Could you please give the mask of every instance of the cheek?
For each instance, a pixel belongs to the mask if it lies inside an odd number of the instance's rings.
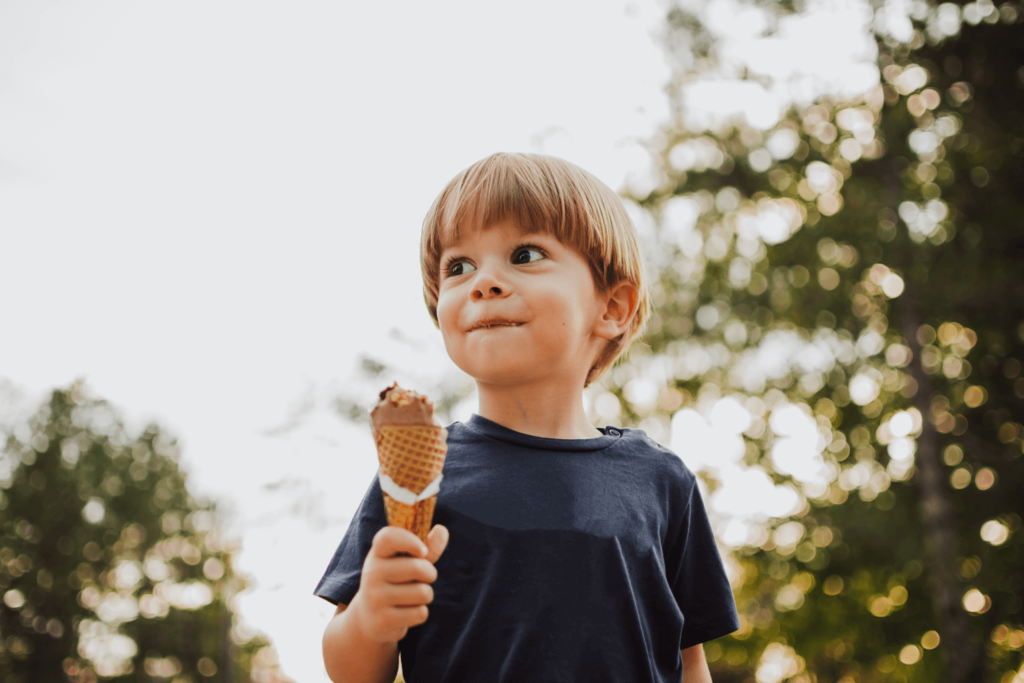
[[[447,337],[449,332],[455,328],[458,317],[458,313],[457,309],[453,304],[450,297],[443,295],[439,297],[437,307],[437,315],[440,329],[444,337]]]
[[[547,293],[545,297],[538,301],[538,308],[542,309],[552,326],[563,331],[574,330],[580,326],[585,313],[582,307],[582,303],[575,298],[568,295],[565,290],[558,290]]]

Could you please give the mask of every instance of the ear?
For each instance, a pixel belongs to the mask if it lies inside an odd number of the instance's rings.
[[[637,287],[628,281],[622,281],[611,287],[601,298],[603,307],[594,329],[594,334],[602,339],[613,340],[627,331],[633,319],[637,313],[639,302],[639,293]]]

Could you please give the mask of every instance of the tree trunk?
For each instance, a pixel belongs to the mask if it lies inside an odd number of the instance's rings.
[[[951,497],[941,459],[939,437],[930,419],[930,403],[935,392],[934,383],[921,364],[921,347],[917,339],[917,330],[923,323],[912,278],[907,277],[905,290],[900,298],[901,331],[913,353],[913,361],[910,366],[911,374],[918,386],[913,403],[922,416],[922,429],[917,448],[918,483],[924,524],[925,560],[933,591],[933,606],[938,619],[942,650],[947,663],[947,683],[972,683],[985,679],[980,645],[972,636],[968,615],[962,606],[960,585],[955,565],[957,554],[957,528]]]
[[[233,650],[234,652],[234,646],[231,636],[232,616],[230,609],[228,607],[229,597],[225,596],[223,608],[221,627],[221,650],[220,677],[221,683],[235,683]]]

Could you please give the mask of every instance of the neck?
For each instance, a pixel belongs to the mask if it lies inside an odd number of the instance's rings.
[[[603,436],[590,422],[583,409],[582,398],[582,383],[549,382],[508,386],[488,384],[477,380],[479,398],[479,415],[511,430],[538,437],[558,439],[588,439]]]

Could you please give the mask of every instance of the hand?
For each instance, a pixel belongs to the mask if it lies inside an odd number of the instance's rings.
[[[410,627],[424,623],[429,615],[427,605],[433,601],[433,588],[429,585],[437,579],[437,572],[434,565],[447,546],[449,534],[446,528],[436,524],[428,535],[426,545],[410,531],[390,526],[382,528],[375,536],[363,566],[360,587],[348,608],[365,637],[380,643],[396,643],[404,637]]]

